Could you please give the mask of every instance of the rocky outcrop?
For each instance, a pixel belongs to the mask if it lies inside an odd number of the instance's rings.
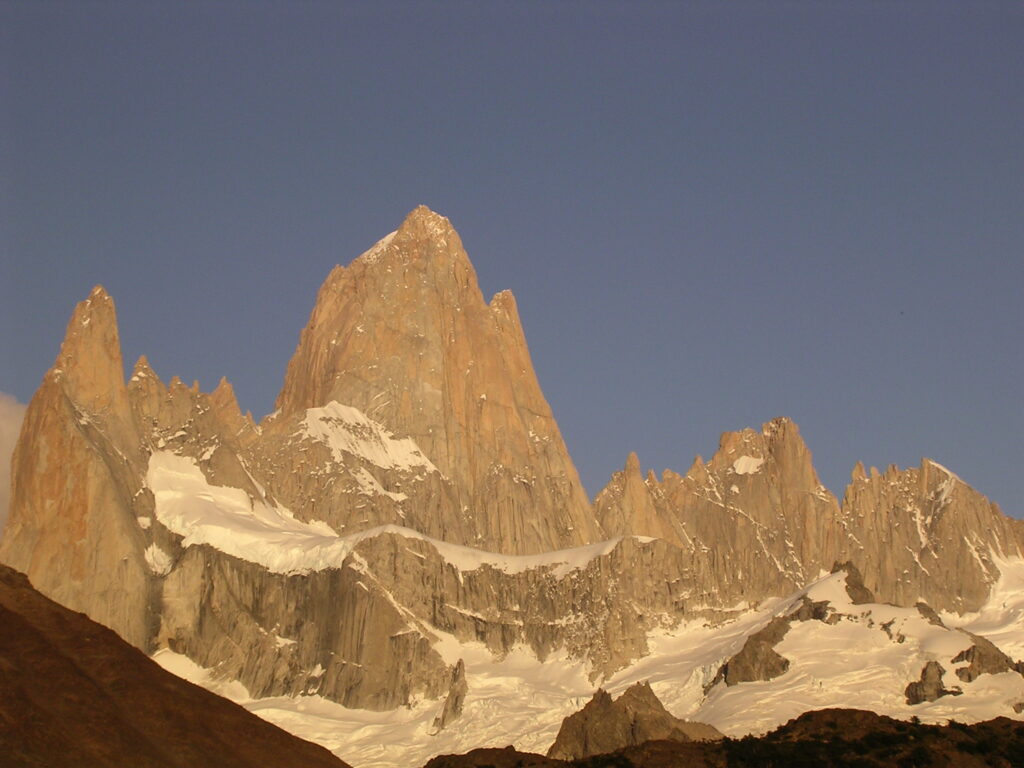
[[[773,618],[764,628],[747,637],[741,650],[721,666],[718,672],[707,687],[707,691],[719,682],[723,682],[728,686],[746,682],[771,680],[785,673],[789,669],[790,661],[774,651],[774,646],[781,642],[790,629],[792,619],[786,615]]]
[[[144,768],[182,768],[203,765],[243,768],[295,766],[345,768],[345,764],[323,748],[301,740],[234,704],[168,673],[108,629],[45,598],[34,590],[25,576],[0,565],[0,723],[0,763],[6,766],[78,766],[84,768],[117,768],[128,765]]]
[[[925,702],[930,702],[947,695],[959,695],[963,692],[958,688],[948,689],[944,687],[942,678],[946,671],[937,661],[929,661],[922,669],[920,680],[908,684],[905,693],[907,704],[914,705]]]
[[[564,720],[555,741],[548,751],[548,757],[565,760],[573,760],[610,752],[656,739],[678,741],[711,741],[723,738],[721,733],[709,725],[682,720],[671,715],[664,707],[645,681],[629,687],[618,699],[613,700],[606,691],[599,689],[583,709]]]
[[[999,674],[1005,672],[1018,672],[1024,675],[1024,662],[1014,662],[1013,659],[998,649],[992,642],[985,638],[972,633],[966,633],[971,637],[973,644],[952,659],[951,663],[955,665],[967,661],[967,666],[960,666],[955,669],[957,677],[965,682],[971,682],[984,674]]]
[[[749,766],[813,765],[817,768],[845,768],[850,765],[879,766],[925,765],[964,768],[1019,765],[1019,750],[1024,740],[1024,724],[1004,717],[969,725],[954,721],[944,725],[927,725],[915,722],[906,722],[866,711],[850,709],[826,709],[807,712],[764,735],[717,742],[652,741],[604,755],[565,763],[529,753],[517,752],[513,748],[476,750],[464,755],[445,755],[434,758],[423,768],[552,768],[570,765],[574,768],[606,768],[610,766],[630,766],[636,768],[712,768],[740,765]]]
[[[481,748],[472,750],[464,755],[443,755],[432,758],[422,768],[563,768],[567,765],[564,761],[551,759],[538,754],[520,752],[512,746],[501,748]]]
[[[863,577],[855,564],[848,561],[847,562],[834,564],[831,573],[836,573],[842,571],[846,574],[845,589],[851,601],[854,605],[858,605],[872,603],[876,602],[875,598],[871,591],[864,586]]]
[[[704,687],[705,695],[721,681],[730,686],[745,682],[768,681],[785,673],[790,667],[789,660],[773,650],[785,637],[794,622],[817,621],[830,624],[835,624],[839,617],[827,601],[814,602],[804,595],[794,607],[789,609],[787,613],[773,617],[765,626],[748,636],[740,650],[720,666],[715,676]],[[852,579],[848,575],[847,582]]]
[[[461,716],[465,697],[468,692],[468,686],[465,675],[465,665],[461,658],[456,666],[452,676],[452,682],[450,687],[441,712],[435,719],[433,725],[435,732],[441,731]]]

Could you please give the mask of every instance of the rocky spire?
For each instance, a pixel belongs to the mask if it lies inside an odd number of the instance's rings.
[[[607,535],[638,535],[662,538],[678,546],[682,546],[682,542],[674,527],[672,515],[666,510],[657,508],[652,490],[659,486],[651,472],[646,480],[642,476],[639,458],[635,452],[630,452],[623,470],[614,474],[610,483],[595,499],[594,506],[596,516]]]
[[[602,538],[575,469],[534,372],[513,296],[506,290],[485,303],[461,240],[447,219],[420,205],[408,215],[400,227],[347,266],[334,268],[325,282],[286,375],[272,429],[290,429],[308,410],[335,402],[355,408],[400,438],[409,437],[451,484],[451,522],[444,528],[463,543],[515,553],[538,552],[591,542]]]
[[[139,443],[125,385],[114,303],[100,285],[74,309],[58,358],[27,407],[23,432],[12,461],[12,491],[9,521],[0,544],[0,560],[27,573],[37,588],[60,602],[110,626],[135,645],[147,647],[146,618],[148,595],[142,538],[131,506],[141,467]]]
[[[114,302],[102,286],[97,285],[86,299],[77,305],[69,322],[64,340],[50,375],[60,379],[65,390],[76,403],[91,412],[102,412],[125,405],[124,372]]]

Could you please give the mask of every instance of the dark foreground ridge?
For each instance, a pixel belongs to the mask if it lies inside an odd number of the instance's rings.
[[[473,750],[465,755],[439,756],[428,762],[424,768],[661,768],[855,768],[937,768],[941,766],[1004,768],[1024,767],[1024,724],[1004,717],[970,726],[953,722],[944,726],[914,724],[859,710],[830,709],[806,713],[764,736],[708,742],[651,741],[608,754],[572,761],[562,761],[535,754],[517,752],[514,748]]]
[[[24,575],[0,565],[0,763],[1,767],[150,768],[347,768],[346,764],[321,747],[304,741],[263,720],[239,706],[171,674],[108,629],[45,598],[34,589]]]

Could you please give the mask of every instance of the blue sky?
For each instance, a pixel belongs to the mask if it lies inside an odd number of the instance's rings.
[[[320,284],[334,264],[349,262],[421,202],[449,217],[463,237],[486,296],[507,287],[515,292],[539,377],[589,492],[594,495],[634,449],[645,468],[686,470],[695,454],[711,455],[721,433],[787,414],[800,425],[825,484],[840,495],[854,463],[914,465],[925,455],[945,464],[1013,514],[1024,515],[1022,382],[1024,321],[1024,5],[1018,3],[548,2],[299,3],[0,2],[0,390],[26,402],[55,356],[72,306],[102,282],[117,301],[126,362],[144,353],[164,380],[175,373],[208,389],[228,375],[244,408],[268,413]]]

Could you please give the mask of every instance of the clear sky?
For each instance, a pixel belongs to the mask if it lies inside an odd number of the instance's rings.
[[[422,202],[450,218],[463,237],[486,296],[509,287],[517,297],[538,375],[591,495],[636,451],[644,468],[686,470],[695,454],[711,455],[721,433],[787,414],[799,424],[824,482],[840,496],[854,463],[916,465],[923,455],[940,461],[1017,516],[1024,515],[1024,308],[1024,3],[860,2],[420,2],[0,2],[0,390],[26,402],[55,356],[73,305],[101,282],[116,300],[127,364],[144,352],[164,380],[176,373],[209,389],[225,374],[257,418],[270,410],[320,283],[334,264],[349,262]]]

